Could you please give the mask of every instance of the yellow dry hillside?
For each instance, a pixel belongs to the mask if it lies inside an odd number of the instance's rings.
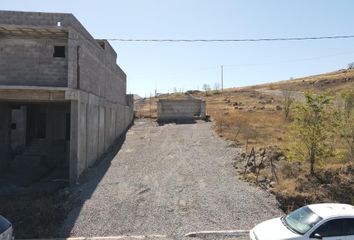
[[[284,134],[288,122],[284,119],[282,90],[290,90],[302,93],[307,91],[318,92],[323,92],[328,91],[337,94],[354,87],[354,69],[350,70],[341,70],[329,73],[283,81],[246,87],[225,89],[223,93],[219,91],[209,91],[206,95],[203,91],[193,93],[193,96],[203,98],[207,103],[207,113],[215,123],[217,133],[224,138],[231,140],[236,140],[243,145],[248,142],[249,146],[259,146],[285,143]],[[173,94],[165,94],[158,97],[148,98],[141,101],[136,113],[137,117],[149,117],[156,118],[157,114],[157,102],[158,98],[178,99],[186,96],[182,93],[175,93]]]

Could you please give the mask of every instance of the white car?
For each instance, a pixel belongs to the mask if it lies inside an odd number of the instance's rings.
[[[0,240],[12,240],[13,238],[12,233],[13,235],[13,231],[11,223],[6,219],[0,215]]]
[[[268,220],[257,225],[250,232],[250,238],[253,240],[307,240],[312,239],[335,240],[354,240],[354,206],[346,204],[327,203],[325,204],[318,204],[308,205],[298,209],[283,217]]]

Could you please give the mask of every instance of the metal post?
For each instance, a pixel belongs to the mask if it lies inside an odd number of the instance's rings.
[[[223,65],[221,65],[221,92],[223,92]]]

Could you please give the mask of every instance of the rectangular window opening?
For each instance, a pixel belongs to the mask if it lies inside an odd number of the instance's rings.
[[[54,46],[54,52],[53,57],[64,58],[65,58],[65,46]]]

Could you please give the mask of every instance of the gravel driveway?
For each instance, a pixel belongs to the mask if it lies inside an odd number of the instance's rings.
[[[236,172],[231,165],[234,154],[238,149],[228,147],[229,143],[215,136],[211,128],[211,123],[201,122],[194,124],[170,124],[159,126],[149,120],[137,120],[134,125],[128,132],[125,141],[120,150],[108,164],[102,163],[92,171],[89,181],[82,185],[78,191],[79,204],[69,215],[64,225],[62,234],[81,237],[98,236],[136,235],[165,234],[171,236],[181,236],[188,232],[204,230],[249,229],[259,222],[283,214],[278,208],[273,196],[257,188],[237,179]]]

